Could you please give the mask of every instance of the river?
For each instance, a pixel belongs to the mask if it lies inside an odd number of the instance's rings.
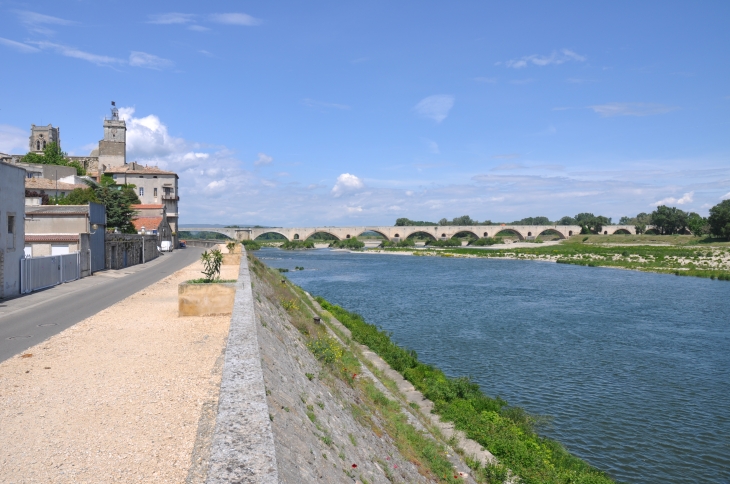
[[[551,424],[540,432],[561,442],[573,453],[625,483],[730,483],[730,282],[532,261],[427,257],[353,253],[328,250],[288,251],[266,248],[255,253],[268,266],[289,269],[288,278],[307,291],[363,315],[366,320],[392,333],[392,339],[402,346],[415,350],[422,361],[433,364],[451,376],[470,375],[488,395],[500,397],[535,414],[552,416]]]

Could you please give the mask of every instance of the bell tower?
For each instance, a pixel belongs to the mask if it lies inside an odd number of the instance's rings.
[[[125,121],[119,118],[119,113],[114,101],[112,101],[111,114],[111,118],[105,118],[103,125],[104,129],[104,138],[99,143],[99,164],[109,167],[122,166],[126,163],[126,125]]]

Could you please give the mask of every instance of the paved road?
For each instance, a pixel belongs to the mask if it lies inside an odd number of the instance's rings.
[[[0,362],[12,357],[112,305],[196,261],[202,252],[203,248],[188,248],[168,253],[146,264],[115,271],[107,271],[99,272],[90,277],[57,286],[18,298],[0,302]]]

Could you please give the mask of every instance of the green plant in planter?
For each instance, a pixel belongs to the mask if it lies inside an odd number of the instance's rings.
[[[206,251],[201,254],[201,260],[204,266],[204,270],[202,272],[205,276],[205,280],[208,282],[212,282],[220,278],[221,267],[223,259],[223,255],[220,250],[216,249],[210,251]]]
[[[232,241],[226,244],[226,247],[229,253],[233,253],[235,249],[236,245],[236,243]]]

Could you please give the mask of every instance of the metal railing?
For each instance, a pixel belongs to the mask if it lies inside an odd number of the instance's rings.
[[[21,294],[26,294],[38,290],[79,279],[80,277],[80,252],[70,254],[38,257],[21,259]]]

